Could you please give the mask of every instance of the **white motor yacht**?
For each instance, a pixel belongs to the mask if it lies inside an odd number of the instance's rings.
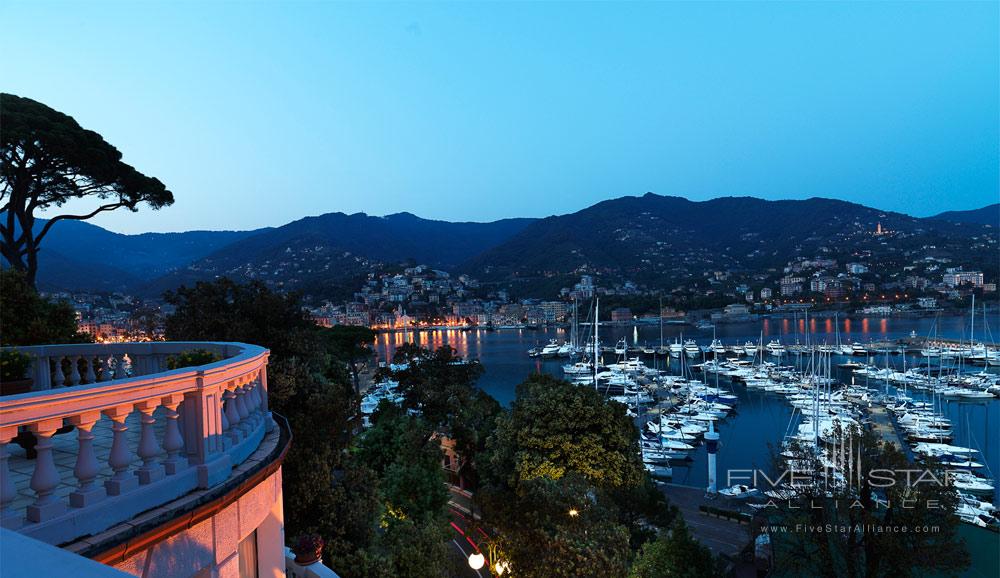
[[[557,356],[559,352],[561,346],[556,339],[552,339],[545,347],[540,350],[539,356],[546,358],[552,358]]]
[[[719,490],[719,494],[728,498],[735,499],[743,499],[758,495],[761,493],[759,489],[740,484],[737,484],[730,487]]]
[[[766,345],[766,349],[769,354],[773,356],[779,356],[783,355],[786,351],[785,347],[777,340],[772,340]]]

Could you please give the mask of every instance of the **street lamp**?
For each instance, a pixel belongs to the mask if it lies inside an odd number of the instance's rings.
[[[485,558],[481,552],[475,552],[469,556],[468,561],[470,567],[474,570],[479,570],[484,567],[485,562]]]

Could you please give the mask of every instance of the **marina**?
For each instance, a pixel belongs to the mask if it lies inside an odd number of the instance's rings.
[[[838,409],[846,419],[869,425],[886,441],[904,449],[914,460],[932,452],[974,472],[965,484],[987,503],[998,503],[993,480],[998,464],[997,424],[1000,417],[997,367],[962,356],[926,356],[912,343],[915,339],[935,337],[940,343],[969,344],[969,319],[958,316],[927,319],[849,318],[837,320],[773,320],[694,331],[689,328],[663,327],[664,354],[660,348],[660,327],[598,327],[597,332],[603,359],[597,373],[599,391],[628,405],[643,433],[644,458],[651,473],[679,485],[704,488],[708,485],[708,453],[702,437],[711,428],[719,437],[717,460],[719,490],[729,488],[724,472],[768,467],[788,436],[821,436],[832,422],[811,426],[815,390],[824,396],[824,410]],[[394,346],[411,340],[430,348],[448,344],[461,355],[479,359],[486,369],[479,385],[505,405],[513,399],[514,387],[530,372],[547,372],[593,388],[593,365],[588,363],[586,342],[594,337],[580,331],[580,357],[530,357],[526,352],[540,344],[566,345],[573,328],[545,330],[435,331],[379,335],[376,346],[380,359],[390,359]],[[838,343],[896,344],[892,347],[866,349],[862,355],[824,346]],[[978,505],[963,518],[972,525],[995,524]],[[944,446],[974,450],[973,458],[938,451]],[[694,342],[699,353],[689,356],[684,353],[685,342]],[[682,352],[672,356],[669,350],[678,344]],[[987,319],[986,327],[997,325],[995,317]]]

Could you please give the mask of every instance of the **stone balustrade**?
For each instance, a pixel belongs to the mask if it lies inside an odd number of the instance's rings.
[[[141,513],[176,499],[196,489],[210,488],[227,480],[234,467],[247,459],[273,425],[267,404],[267,349],[240,343],[154,342],[142,343],[56,345],[16,348],[33,357],[31,392],[0,397],[0,525],[54,545],[98,533]],[[222,360],[201,366],[167,370],[167,357],[195,349],[205,349],[218,355]],[[34,444],[26,451],[13,443],[27,438]]]
[[[285,570],[287,578],[339,578],[339,576],[331,569],[323,564],[322,560],[318,560],[309,564],[303,565],[295,561],[295,555],[290,548],[285,548]]]

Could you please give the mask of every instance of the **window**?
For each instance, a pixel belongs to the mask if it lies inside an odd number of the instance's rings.
[[[239,574],[240,578],[259,578],[257,558],[257,533],[256,530],[239,543],[238,547],[239,569]]]

